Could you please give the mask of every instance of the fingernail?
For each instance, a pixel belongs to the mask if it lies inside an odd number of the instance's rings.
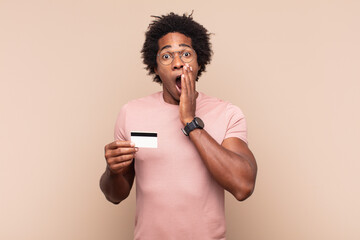
[[[136,152],[140,150],[139,149],[137,146],[135,149]]]
[[[135,145],[135,143],[131,142],[130,145],[132,147],[136,146]]]
[[[191,66],[190,67],[191,72],[193,70]]]
[[[187,66],[184,66],[184,70],[187,70]]]
[[[186,76],[183,74],[180,76],[183,78]]]

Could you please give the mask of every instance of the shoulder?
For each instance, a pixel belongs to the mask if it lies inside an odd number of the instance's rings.
[[[131,100],[122,106],[120,112],[122,112],[126,111],[130,109],[133,109],[137,111],[141,109],[146,109],[150,106],[154,106],[160,102],[159,100],[161,95],[161,92],[157,92],[150,95],[136,99]]]
[[[220,110],[227,115],[232,115],[234,114],[243,115],[243,113],[241,109],[237,106],[228,101],[223,100],[216,97],[209,96],[203,93],[199,93],[199,103],[198,101],[199,107],[207,108],[208,109],[216,109]]]
[[[124,119],[134,115],[134,113],[140,113],[147,110],[148,108],[149,110],[151,106],[156,106],[157,102],[158,104],[161,92],[159,92],[143,97],[137,99],[131,100],[120,107],[119,111],[118,112],[117,119]]]
[[[212,110],[219,109],[225,109],[228,103],[229,102],[227,102],[215,97],[209,96],[201,92],[199,92],[199,94],[197,102],[197,108],[212,109]]]
[[[239,117],[240,118],[244,118],[244,115],[242,110],[237,106],[231,103],[228,103],[227,105],[226,112],[229,116],[233,116],[235,115]]]
[[[136,99],[130,101],[125,104],[124,106],[129,106],[146,105],[151,105],[155,103],[158,103],[160,98],[161,92],[157,92],[150,95]]]

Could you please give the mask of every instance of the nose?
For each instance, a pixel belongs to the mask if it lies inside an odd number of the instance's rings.
[[[172,68],[175,69],[179,69],[183,68],[184,64],[184,63],[181,59],[179,53],[178,53],[174,55],[174,58],[172,64]]]

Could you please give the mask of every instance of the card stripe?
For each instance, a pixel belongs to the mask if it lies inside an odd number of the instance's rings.
[[[147,137],[157,137],[157,133],[143,132],[131,132],[131,136]]]

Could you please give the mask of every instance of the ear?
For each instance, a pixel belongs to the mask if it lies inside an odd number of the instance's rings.
[[[159,75],[157,69],[157,67],[154,67],[154,71],[156,75]]]

